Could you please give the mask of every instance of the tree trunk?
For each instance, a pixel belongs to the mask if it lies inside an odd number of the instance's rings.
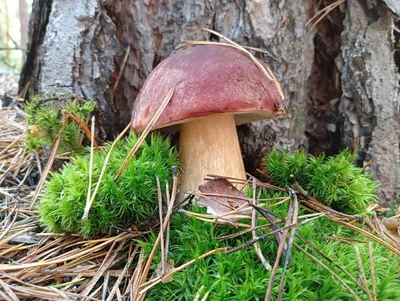
[[[173,53],[184,39],[206,40],[217,38],[201,29],[206,28],[213,29],[240,44],[266,49],[274,56],[256,55],[269,64],[284,88],[288,117],[280,121],[268,120],[240,126],[238,130],[246,169],[253,174],[262,166],[262,158],[272,147],[297,149],[304,148],[314,155],[324,152],[332,155],[345,146],[352,148],[357,137],[361,141],[358,156],[360,164],[373,160],[369,167],[381,185],[381,195],[384,200],[393,200],[397,184],[397,166],[399,154],[398,119],[398,88],[400,59],[393,56],[394,44],[398,42],[399,34],[394,32],[393,16],[399,13],[398,2],[370,0],[363,6],[361,0],[347,1],[327,15],[311,30],[307,30],[306,24],[315,13],[324,8],[318,0],[280,1],[265,0],[185,1],[181,0],[149,1],[126,0],[122,1],[103,0],[101,4],[95,0],[45,1],[35,0],[30,25],[31,35],[27,57],[20,85],[21,89],[31,80],[29,93],[48,92],[75,94],[86,99],[96,99],[99,104],[98,122],[101,138],[110,138],[130,121],[132,104],[146,78],[158,63]],[[323,1],[326,6],[335,1]]]

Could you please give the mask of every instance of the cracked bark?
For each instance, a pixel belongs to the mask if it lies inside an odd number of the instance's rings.
[[[382,4],[368,7],[363,1],[356,0],[347,2],[346,15],[342,37],[343,52],[341,57],[338,61],[342,74],[341,80],[343,93],[341,100],[340,110],[343,117],[343,141],[345,145],[351,147],[354,143],[355,138],[360,137],[360,146],[358,156],[359,165],[363,165],[372,160],[370,167],[374,174],[375,179],[380,182],[380,201],[385,202],[394,200],[398,182],[397,173],[399,157],[399,83],[400,77],[394,61],[392,36],[393,16]]]
[[[31,41],[20,87],[31,79],[30,93],[43,92],[72,93],[87,99],[96,98],[99,104],[100,138],[110,138],[126,126],[130,119],[132,104],[148,75],[159,62],[174,52],[183,39],[207,40],[212,37],[202,27],[214,29],[240,44],[267,49],[273,53],[276,61],[262,55],[256,55],[269,63],[283,87],[287,100],[288,118],[279,121],[269,120],[241,126],[238,130],[246,168],[253,173],[262,166],[262,158],[272,147],[297,149],[302,147],[308,149],[310,136],[310,151],[315,154],[321,151],[336,151],[343,145],[351,146],[357,134],[361,134],[364,156],[361,151],[360,160],[375,159],[371,167],[382,186],[382,195],[388,199],[392,198],[397,181],[396,166],[398,155],[397,112],[397,92],[398,72],[394,67],[390,36],[391,15],[398,7],[388,0],[384,4],[380,2],[369,10],[378,12],[379,18],[375,20],[359,7],[358,1],[348,1],[342,8],[343,18],[336,22],[342,23],[332,39],[340,42],[333,52],[327,47],[329,69],[336,69],[338,81],[330,80],[318,81],[324,72],[315,68],[315,58],[320,45],[314,40],[315,31],[307,33],[304,26],[314,12],[317,1],[307,0],[292,1],[194,0],[137,1],[133,0],[116,1],[104,0],[100,3],[95,0],[45,1],[35,0],[33,18],[30,25],[39,33]],[[311,110],[311,96],[316,91],[324,93],[321,102],[328,114],[318,116],[317,110]],[[110,91],[119,75],[128,46],[131,50],[112,100]],[[337,140],[325,138],[329,133],[327,128],[332,122],[342,129]],[[327,35],[318,29],[316,33],[323,37]],[[362,63],[355,58],[359,51]],[[47,3],[48,10],[44,10],[43,3]],[[390,138],[386,144],[382,137]],[[331,88],[338,83],[339,87]]]

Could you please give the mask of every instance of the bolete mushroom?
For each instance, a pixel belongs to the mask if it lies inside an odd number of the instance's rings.
[[[180,129],[180,158],[183,170],[180,191],[196,191],[199,184],[203,183],[205,175],[210,174],[246,179],[245,171],[236,129],[237,125],[248,123],[259,120],[283,117],[285,113],[283,105],[284,97],[279,84],[275,78],[269,80],[260,67],[255,64],[247,54],[233,47],[216,45],[199,45],[188,47],[165,59],[154,69],[147,79],[133,106],[131,129],[137,132],[143,131],[159,107],[171,88],[174,88],[174,93],[168,105],[156,123],[154,128]],[[262,66],[273,76],[268,66],[261,62]]]

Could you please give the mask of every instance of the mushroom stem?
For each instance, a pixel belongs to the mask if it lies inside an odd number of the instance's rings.
[[[181,186],[180,200],[184,199],[186,191],[197,191],[198,186],[204,182],[204,177],[208,174],[214,174],[224,176],[229,176],[246,180],[246,175],[237,134],[235,120],[233,115],[223,114],[218,114],[198,119],[181,124],[180,141],[180,159],[182,164],[183,172]]]

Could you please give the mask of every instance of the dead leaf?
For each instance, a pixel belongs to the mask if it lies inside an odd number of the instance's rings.
[[[382,224],[390,231],[397,231],[398,228],[400,228],[400,218],[383,218],[382,220]]]
[[[197,203],[198,206],[205,207],[207,208],[207,213],[218,216],[225,215],[231,212],[236,209],[240,208],[245,209],[249,209],[248,202],[243,199],[249,199],[234,186],[224,177],[217,177],[203,184],[199,185],[198,189],[203,195],[199,199]],[[242,215],[251,216],[251,210],[241,210],[235,215]],[[239,219],[237,218],[232,218],[232,214],[230,217],[223,218],[230,222]],[[222,218],[220,221],[223,222]]]
[[[157,275],[158,276],[163,279],[162,280],[163,283],[168,283],[173,281],[173,275],[166,277],[162,278],[164,275],[161,275],[162,269],[162,264],[160,263],[155,271]],[[174,264],[174,260],[171,259],[167,261],[165,269],[165,275],[172,273],[175,269]]]

